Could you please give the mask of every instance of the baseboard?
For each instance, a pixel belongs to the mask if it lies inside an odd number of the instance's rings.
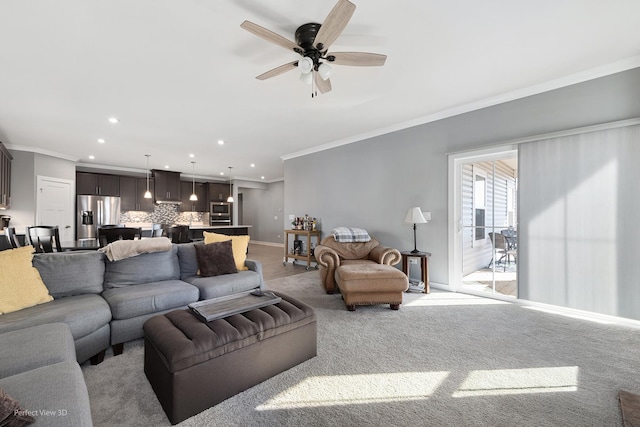
[[[250,240],[249,244],[255,244],[269,246],[279,247],[284,248],[284,244],[282,243],[267,242],[261,241]]]

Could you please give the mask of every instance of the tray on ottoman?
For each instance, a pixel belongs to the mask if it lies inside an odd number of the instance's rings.
[[[192,312],[203,321],[207,322],[252,310],[280,302],[282,298],[270,292],[263,292],[249,291],[247,292],[196,302],[188,305]]]

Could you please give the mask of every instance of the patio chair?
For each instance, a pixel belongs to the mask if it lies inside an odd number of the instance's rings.
[[[495,258],[500,254],[500,258],[497,260],[496,265],[502,262],[503,264],[503,271],[506,271],[506,264],[511,262],[511,257],[513,257],[515,263],[517,260],[517,249],[510,249],[506,239],[502,233],[498,233],[490,232],[489,237],[492,243],[492,247],[494,248],[494,255],[489,263],[488,268],[490,268]],[[506,257],[506,262],[504,261]]]

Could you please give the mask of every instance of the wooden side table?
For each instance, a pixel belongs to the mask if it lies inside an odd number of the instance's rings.
[[[401,251],[402,261],[402,268],[406,275],[409,277],[410,272],[409,267],[409,258],[420,258],[421,274],[421,279],[425,285],[424,293],[430,293],[429,277],[428,264],[428,260],[432,253],[426,252],[419,252],[415,253],[410,251]]]

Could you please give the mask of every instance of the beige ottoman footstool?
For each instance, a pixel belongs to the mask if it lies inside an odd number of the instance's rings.
[[[397,310],[402,302],[403,294],[408,288],[408,278],[403,272],[389,265],[365,263],[344,265],[337,268],[335,274],[335,280],[349,311],[354,311],[356,305],[390,304],[390,309]]]

